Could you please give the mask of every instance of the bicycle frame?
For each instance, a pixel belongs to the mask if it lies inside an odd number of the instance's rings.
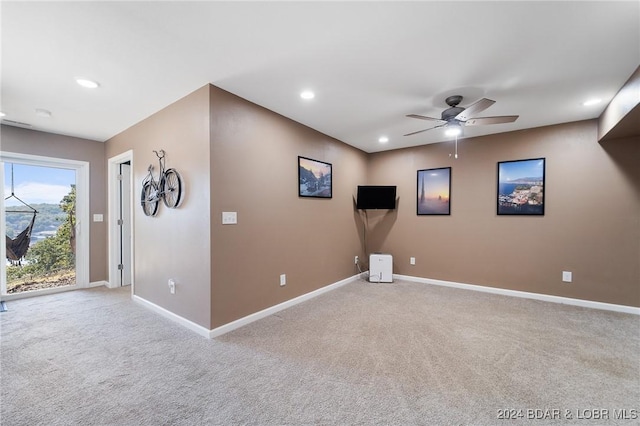
[[[162,199],[165,205],[169,208],[177,208],[182,199],[182,181],[179,173],[173,168],[165,169],[165,150],[155,151],[154,152],[158,159],[159,165],[159,178],[156,180],[153,173],[153,164],[149,165],[147,175],[142,182],[141,205],[146,216],[155,216],[157,212],[159,200]]]
[[[164,193],[165,166],[164,162],[165,154],[164,150],[157,151],[153,150],[154,154],[158,157],[159,167],[159,178],[157,181],[153,175],[153,171],[154,167],[151,163],[148,168],[148,173],[143,182],[143,187],[148,181],[154,190],[150,195],[147,201],[151,202],[159,200],[163,197]]]

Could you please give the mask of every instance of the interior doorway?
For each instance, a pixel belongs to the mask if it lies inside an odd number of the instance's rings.
[[[119,286],[126,286],[132,284],[132,266],[131,262],[132,256],[132,247],[131,198],[131,162],[119,163],[119,189],[118,187],[119,216],[117,221],[120,251],[119,262],[118,267],[120,271],[119,277]]]
[[[134,233],[133,218],[133,179],[132,175],[133,157],[132,151],[128,151],[122,154],[109,159],[109,241],[109,288],[131,286],[133,295],[134,277],[134,264],[133,237]]]
[[[0,173],[3,177],[0,201],[0,232],[5,234],[6,244],[1,246],[0,253],[3,260],[0,264],[0,297],[4,300],[89,286],[89,211],[88,204],[89,166],[88,162],[4,152],[0,152]]]

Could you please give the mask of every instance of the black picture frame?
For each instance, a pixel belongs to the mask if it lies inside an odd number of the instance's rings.
[[[519,160],[497,162],[497,215],[545,215],[545,178],[546,158],[534,158]]]
[[[442,168],[423,169],[417,171],[417,188],[416,209],[417,215],[451,215],[451,185],[452,167],[444,167]]]
[[[325,162],[301,156],[298,156],[298,193],[299,197],[332,199],[332,164]]]

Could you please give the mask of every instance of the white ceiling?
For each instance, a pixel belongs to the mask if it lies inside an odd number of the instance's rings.
[[[30,124],[32,129],[104,141],[209,82],[369,153],[448,140],[440,128],[405,138],[404,134],[430,127],[430,123],[405,117],[409,113],[438,117],[446,106],[443,99],[452,94],[464,95],[463,107],[485,96],[497,102],[478,116],[520,115],[515,123],[464,128],[467,137],[595,118],[640,64],[640,1],[503,2],[119,2],[0,2],[2,47],[0,110],[6,114],[5,119]],[[75,84],[76,76],[97,80],[102,87],[91,91]],[[316,98],[308,102],[299,98],[302,89],[314,89]],[[580,104],[590,97],[603,98],[603,103],[587,108]],[[37,116],[36,108],[52,111],[49,118]],[[391,140],[384,145],[377,141],[384,134]]]

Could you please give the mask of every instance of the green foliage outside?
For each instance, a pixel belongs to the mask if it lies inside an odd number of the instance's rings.
[[[64,216],[58,218],[64,217],[63,222],[58,228],[55,234],[31,245],[21,265],[9,265],[6,270],[8,293],[12,282],[29,280],[56,272],[70,272],[75,270],[75,210],[76,190],[75,185],[71,185],[71,190],[60,202],[59,207]],[[36,223],[40,218],[40,209],[36,219]]]

